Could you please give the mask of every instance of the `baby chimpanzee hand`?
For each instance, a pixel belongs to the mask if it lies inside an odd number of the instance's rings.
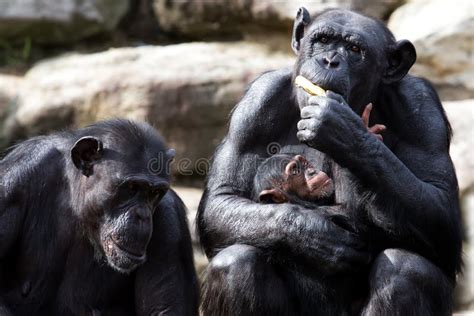
[[[370,104],[367,104],[362,114],[362,119],[364,123],[364,124],[370,132],[374,134],[375,137],[381,141],[383,141],[383,136],[379,133],[381,133],[386,130],[386,126],[381,124],[376,124],[369,128],[369,119],[372,108],[372,103],[368,103]]]

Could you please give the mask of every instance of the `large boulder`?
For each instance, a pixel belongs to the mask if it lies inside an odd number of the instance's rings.
[[[472,158],[474,155],[474,127],[472,123],[474,119],[474,99],[461,101],[442,102],[453,129],[453,137],[450,152],[452,158],[455,166],[458,179],[461,198],[461,203],[462,217],[465,230],[464,255],[465,264],[464,273],[458,278],[458,286],[456,290],[456,303],[458,308],[464,310],[474,308],[474,162]]]
[[[462,195],[462,207],[463,221],[465,233],[465,240],[463,245],[464,259],[464,265],[463,274],[458,279],[458,284],[456,288],[456,305],[459,310],[474,311],[474,188]],[[466,315],[473,315],[472,314],[464,314]]]
[[[26,75],[19,97],[17,110],[11,119],[14,123],[12,129],[18,137],[25,137],[69,126],[81,126],[100,120],[115,117],[122,117],[149,121],[157,127],[178,153],[175,165],[181,175],[196,175],[203,176],[208,165],[208,159],[224,135],[230,111],[242,96],[247,85],[261,73],[293,64],[293,57],[285,54],[269,52],[266,47],[242,42],[228,43],[194,43],[164,46],[112,49],[105,52],[87,55],[75,54],[46,61],[34,66]]]
[[[473,2],[469,0],[457,0],[453,1],[437,0],[428,1],[424,0],[414,0],[399,8],[391,15],[388,25],[399,40],[403,38],[411,40],[417,49],[418,60],[411,73],[425,77],[436,84],[442,98],[448,100],[456,100],[474,97],[474,64],[472,60],[474,36],[474,25]]]
[[[455,166],[458,179],[460,191],[462,195],[470,189],[474,189],[474,160],[471,158],[474,157],[474,127],[473,123],[474,117],[474,99],[470,99],[470,100],[443,102],[443,105],[453,130],[453,136],[450,151],[451,156]]]
[[[121,18],[126,14],[129,4],[129,0],[2,0],[0,3],[0,38],[13,41],[28,38],[40,43],[57,43],[70,42],[101,32],[113,30],[117,25]]]
[[[354,9],[375,17],[384,18],[403,1],[397,0],[386,0],[382,1],[370,0],[324,0],[298,1],[285,0],[281,1],[265,0],[217,0],[213,1],[203,0],[184,0],[178,1],[154,0],[154,10],[160,27],[167,32],[195,39],[235,36],[242,36],[248,33],[263,31],[267,35],[269,31],[274,34],[275,30],[287,32],[291,29],[294,18],[299,7],[304,6],[312,13],[316,13],[328,8],[338,8]]]
[[[193,247],[195,265],[198,275],[201,275],[208,263],[208,260],[204,253],[199,241],[197,230],[196,221],[197,210],[203,193],[202,189],[199,189],[191,187],[186,187],[178,186],[173,188],[183,201],[187,208],[187,216],[189,228],[191,235]]]
[[[23,83],[23,78],[17,76],[0,74],[0,148],[3,148],[9,144],[9,142],[12,138],[12,129],[13,125],[12,118],[17,108],[19,94]]]

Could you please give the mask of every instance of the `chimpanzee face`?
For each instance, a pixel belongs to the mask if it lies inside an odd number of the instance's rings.
[[[285,166],[285,176],[286,180],[281,187],[284,191],[297,196],[301,199],[309,201],[317,200],[325,197],[329,197],[334,191],[333,181],[328,176],[325,172],[316,170],[302,155],[297,155]]]
[[[285,154],[280,154],[271,157],[264,161],[257,171],[254,181],[254,194],[258,194],[258,200],[261,202],[283,203],[288,202],[301,203],[302,201],[313,202],[320,202],[322,199],[330,197],[334,192],[334,187],[333,182],[325,172],[316,170],[303,156],[299,155],[293,156]]]
[[[326,90],[330,90],[339,94],[355,109],[370,102],[373,98],[388,62],[385,51],[388,41],[384,36],[385,32],[380,31],[380,26],[376,21],[356,13],[336,10],[331,10],[320,15],[310,24],[308,20],[304,22],[304,33],[302,29],[303,27],[300,23],[300,33],[294,34],[293,46],[297,54],[297,62],[294,76],[300,75]],[[309,95],[298,88],[296,92],[300,106],[304,106]],[[297,20],[294,27],[298,27]],[[309,15],[305,18],[309,19]]]
[[[169,152],[165,153],[164,145],[159,143],[154,145],[152,150],[146,146],[137,146],[125,150],[112,148],[102,145],[102,141],[94,137],[88,136],[80,139],[74,146],[71,152],[72,159],[77,168],[81,171],[79,188],[82,202],[79,212],[86,234],[100,256],[105,258],[109,265],[120,272],[129,273],[145,261],[147,247],[153,233],[153,215],[160,201],[169,188],[169,178],[164,167],[160,173],[149,172],[147,161],[161,152],[165,162],[171,158]]]
[[[116,182],[111,189],[111,194],[109,203],[110,207],[103,214],[100,222],[99,231],[99,235],[100,245],[104,253],[109,264],[119,271],[128,272],[132,270],[146,260],[146,250],[152,234],[153,228],[153,215],[161,198],[166,194],[169,186],[168,179],[159,177],[148,177],[138,174],[132,174],[125,177],[121,183]]]

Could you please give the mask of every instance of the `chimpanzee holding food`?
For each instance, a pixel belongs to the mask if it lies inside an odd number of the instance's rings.
[[[352,188],[357,186],[357,180],[348,171],[333,163],[329,172],[337,183],[336,189],[333,180],[327,173],[312,166],[305,157],[299,155],[283,154],[279,153],[271,156],[263,161],[258,167],[253,183],[253,200],[262,203],[294,203],[311,209],[320,205],[328,205],[341,203],[345,198],[350,199],[352,203],[343,207],[320,209],[315,211],[323,211],[325,216],[338,225],[347,229],[361,234],[367,241],[370,252],[370,235],[371,223],[363,207],[364,201]],[[326,292],[326,296],[334,296],[333,300],[350,305],[349,311],[357,311],[362,302],[355,299],[351,291],[345,291],[348,283],[360,281],[350,275],[343,275],[336,278],[325,278],[317,280],[320,284],[325,281],[333,287],[332,293]],[[373,135],[382,141],[383,139],[380,133],[385,130],[385,126],[378,124],[368,128],[369,116],[373,105],[369,104],[365,108],[362,118],[364,124]],[[342,198],[339,193],[343,194]]]
[[[451,130],[437,94],[428,81],[407,74],[416,59],[415,47],[407,40],[396,41],[392,34],[381,22],[351,11],[335,9],[323,11],[312,19],[306,9],[300,8],[294,23],[292,45],[297,57],[294,67],[267,72],[254,81],[233,111],[227,135],[216,151],[198,213],[198,231],[210,263],[204,276],[201,309],[205,315],[451,315],[452,293],[461,264],[461,227],[457,181],[449,152]],[[341,208],[343,214],[353,202],[342,199],[341,203],[310,208],[293,203],[262,204],[252,200],[253,184],[259,161],[270,156],[268,145],[280,144],[280,152],[303,156],[320,171],[327,159],[346,169],[358,180],[354,189],[361,198],[365,212],[376,228],[371,231],[370,239],[373,243],[369,251],[363,236],[331,220],[325,210]],[[374,104],[370,120],[387,126],[381,143],[365,126],[360,116],[368,102]],[[313,96],[295,86],[295,80],[300,75],[324,90],[324,95]],[[348,275],[359,281],[348,284],[327,283],[328,279]],[[347,301],[347,295],[333,296],[335,289],[356,294]]]
[[[148,124],[121,120],[103,121],[79,130],[32,138],[15,146],[0,162],[0,315],[89,315],[93,316],[118,315],[197,315],[198,293],[190,237],[186,222],[185,207],[180,199],[169,187],[168,163],[175,153],[167,149],[160,135]]]

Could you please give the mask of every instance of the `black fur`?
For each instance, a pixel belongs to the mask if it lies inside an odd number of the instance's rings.
[[[152,173],[147,163],[152,159],[160,159],[163,166],[168,159],[164,142],[154,129],[147,124],[120,120],[101,122],[82,129],[33,138],[16,145],[0,162],[0,315],[144,315],[156,314],[193,315],[197,312],[197,283],[194,269],[190,237],[186,222],[185,207],[177,195],[171,190],[167,192],[169,177],[165,167]],[[111,247],[111,238],[123,248]]]
[[[449,315],[451,311],[451,296],[456,274],[461,268],[461,230],[457,181],[449,154],[450,128],[436,92],[427,81],[406,74],[416,58],[414,47],[407,41],[397,41],[382,23],[350,11],[330,10],[319,15],[308,25],[304,19],[296,19],[293,46],[297,52],[296,67],[266,73],[254,81],[233,112],[227,136],[217,150],[198,212],[198,228],[202,244],[211,262],[204,277],[202,311],[207,315],[342,315],[346,314],[383,315]],[[277,142],[281,153],[302,154],[317,168],[332,160],[353,175],[357,181],[350,187],[338,185],[338,175],[333,175],[339,204],[310,209],[293,204],[260,204],[252,201],[253,179],[260,161],[271,154],[267,148]],[[374,261],[363,237],[334,223],[325,215],[330,208],[340,212],[352,212],[351,204],[364,206],[365,215],[372,225],[369,236],[377,255]],[[359,116],[368,102],[374,103],[370,122],[387,125],[383,144],[367,131]],[[293,79],[300,74],[330,91],[326,97],[309,97],[303,90],[294,88]]]

